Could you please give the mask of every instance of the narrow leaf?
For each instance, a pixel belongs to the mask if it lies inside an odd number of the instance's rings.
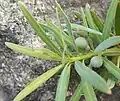
[[[115,21],[115,29],[116,35],[120,35],[120,24],[119,26],[120,18],[120,1],[119,1],[116,12]]]
[[[81,16],[80,22],[81,21],[83,22],[81,24],[86,27],[88,27],[86,19],[83,8],[81,8],[81,12],[78,12],[78,14],[76,14]],[[88,32],[85,31],[77,30],[78,35],[86,37],[87,35],[88,37]],[[80,25],[79,23],[78,25]],[[78,17],[79,17],[80,16],[78,16]]]
[[[20,9],[21,9],[23,14],[30,24],[34,30],[38,35],[50,48],[56,52],[60,54],[60,52],[58,48],[57,49],[57,45],[56,47],[53,42],[49,39],[45,32],[42,28],[33,17],[31,13],[29,13],[29,12],[23,3],[24,2],[19,1],[18,3],[20,7]]]
[[[115,76],[119,81],[120,79],[120,69],[114,64],[106,58],[104,58],[104,65],[111,74]]]
[[[83,23],[82,25],[88,28],[89,25],[88,24],[86,17],[85,12],[83,8],[81,8],[81,13],[82,17],[81,15]],[[87,31],[85,34],[85,37],[86,35],[89,41],[89,44],[92,50],[93,49],[94,50],[93,40],[89,37],[89,33]]]
[[[56,2],[58,11],[60,11],[60,12],[64,18],[65,22],[66,23],[69,36],[73,37],[72,29],[71,28],[70,21],[69,21],[67,16],[63,10],[62,10],[61,6],[57,3]]]
[[[106,40],[105,40],[97,46],[95,50],[93,51],[96,53],[102,52],[104,50],[111,47],[112,46],[116,45],[120,43],[120,36],[114,36],[110,38]]]
[[[75,50],[76,49],[75,45],[76,47],[75,42],[74,40],[75,40],[72,30],[70,22],[67,16],[63,10],[62,9],[60,5],[56,2],[57,8],[57,10],[61,13],[64,18],[65,22],[67,26],[67,30],[72,42],[73,42]]]
[[[115,48],[106,49],[104,52],[104,55],[107,56],[120,56],[120,48],[115,47]]]
[[[109,8],[106,19],[103,30],[103,38],[102,39],[103,41],[110,37],[111,29],[113,26],[114,21],[117,7],[119,0],[111,0],[112,2]]]
[[[93,29],[98,31],[98,29],[94,22],[91,14],[90,5],[88,4],[86,4],[85,9],[85,13],[89,27]],[[95,35],[91,35],[90,33],[90,37],[97,42],[97,44],[101,42],[100,36]]]
[[[71,41],[69,36],[63,31],[61,29],[62,33],[61,33],[63,37],[63,38],[68,45],[73,46],[75,45],[71,42]],[[56,31],[54,29],[47,25],[43,24],[40,23],[40,24],[45,31],[49,32],[53,32],[55,35]]]
[[[75,24],[71,24],[73,30],[74,29],[85,31],[91,33],[89,34],[102,35],[102,33],[90,28],[85,27],[81,25]]]
[[[115,85],[115,81],[111,80],[113,79],[108,78],[107,83],[107,84],[109,87],[109,89],[112,89]]]
[[[51,31],[51,32],[54,36],[59,46],[63,49],[64,47],[62,40],[62,36],[63,38],[62,33],[62,32],[60,28],[57,27],[59,26],[57,26],[50,21],[51,20],[46,19],[46,22],[49,27],[46,28],[51,28],[51,30],[49,29],[47,30]]]
[[[104,26],[103,22],[97,14],[92,10],[91,9],[91,14],[94,21],[100,32],[102,32],[104,27]]]
[[[73,13],[76,15],[77,19],[82,20],[82,16],[80,12],[76,11]]]
[[[67,64],[61,74],[60,77],[57,89],[55,101],[65,101],[65,100],[67,93],[68,86],[69,82],[70,72],[70,66],[72,66]]]
[[[84,14],[84,10],[85,9],[81,8],[81,15],[83,23],[83,26],[88,27],[88,25],[85,13]]]
[[[85,12],[88,24],[90,27],[91,28],[97,30],[98,30],[98,29],[93,20],[90,10],[90,5],[88,4],[86,4],[85,8]]]
[[[82,63],[78,61],[76,61],[75,64],[75,68],[78,74],[83,78],[97,89],[103,92],[110,94],[111,92],[108,87],[108,86],[103,78],[100,76],[95,72],[89,68],[87,67]]]
[[[83,85],[79,84],[74,93],[70,99],[70,101],[79,101],[81,96],[82,96],[83,92],[82,91],[82,86]]]
[[[91,84],[89,83],[84,79],[82,79],[82,84],[83,82],[82,86],[83,90],[82,88],[86,101],[97,101],[97,99],[93,88]]]
[[[26,48],[22,46],[7,42],[6,43],[5,42],[6,46],[13,50],[17,52],[23,53],[23,54],[38,58],[45,59],[43,60],[48,60],[61,61],[61,57],[55,53],[48,49],[44,48],[37,49],[31,48]]]
[[[56,67],[49,70],[45,73],[35,79],[30,83],[28,84],[30,85],[28,85],[17,95],[13,101],[20,101],[25,98],[25,97],[31,93],[39,87],[41,86],[50,78],[62,68],[63,68],[63,65],[60,65]]]

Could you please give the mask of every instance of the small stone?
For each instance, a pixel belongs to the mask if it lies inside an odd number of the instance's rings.
[[[3,88],[0,87],[0,101],[9,101],[8,98],[7,92],[6,94],[3,89]]]

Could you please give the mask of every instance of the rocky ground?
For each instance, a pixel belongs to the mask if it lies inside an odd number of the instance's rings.
[[[0,0],[0,101],[12,101],[13,99],[20,90],[31,80],[36,77],[40,75],[52,67],[57,63],[46,61],[44,61],[27,56],[13,52],[5,46],[5,42],[7,41],[12,42],[28,47],[43,47],[43,43],[38,41],[38,37],[36,36],[34,32],[24,18],[18,6],[15,2],[15,0]],[[38,21],[42,22],[45,15],[46,15],[50,18],[55,20],[55,15],[54,10],[55,12],[55,7],[54,0],[24,0],[24,2],[31,11]],[[106,10],[108,3],[109,0],[58,0],[58,1],[62,6],[62,7],[68,11],[69,11],[68,16],[70,12],[70,11],[74,9],[79,9],[79,7],[83,6],[87,3],[91,3],[91,7],[95,8],[98,12],[98,14],[104,18],[105,14],[106,14]],[[54,98],[57,81],[57,76],[54,76],[54,78],[52,78],[42,87],[38,89],[28,97],[24,100],[27,101],[54,101]],[[104,100],[107,101],[113,101],[113,100]],[[119,100],[115,100],[114,101],[118,101]]]

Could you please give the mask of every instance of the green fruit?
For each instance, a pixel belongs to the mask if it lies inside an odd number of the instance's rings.
[[[85,49],[87,48],[88,44],[85,38],[81,37],[78,37],[75,41],[75,43],[78,48]]]
[[[103,62],[102,58],[99,56],[94,56],[93,58],[92,56],[90,63],[92,67],[96,68],[100,68],[102,66]]]

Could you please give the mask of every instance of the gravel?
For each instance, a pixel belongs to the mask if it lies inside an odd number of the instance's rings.
[[[6,41],[11,42],[22,45],[28,47],[36,47],[40,48],[45,46],[44,45],[42,41],[38,41],[38,37],[36,36],[34,32],[24,18],[18,6],[15,2],[15,0],[0,0],[0,101],[13,101],[13,99],[24,87],[27,83],[36,77],[40,75],[52,67],[53,67],[57,64],[54,62],[49,61],[45,61],[38,59],[37,59],[14,52],[6,47],[5,44]],[[35,0],[38,1],[32,0],[24,0],[24,2],[35,17],[41,23],[46,15],[51,18],[51,19],[56,21],[54,10],[55,12],[55,7],[54,0]],[[55,92],[57,81],[57,74],[56,76],[55,76],[48,81],[47,82],[44,86],[38,89],[25,99],[25,101],[54,101]],[[77,9],[82,5],[84,6],[87,2],[91,4],[99,13],[103,17],[105,13],[105,9],[107,8],[108,1],[106,0],[58,0],[58,1],[66,10],[70,12],[72,8],[73,9]]]

